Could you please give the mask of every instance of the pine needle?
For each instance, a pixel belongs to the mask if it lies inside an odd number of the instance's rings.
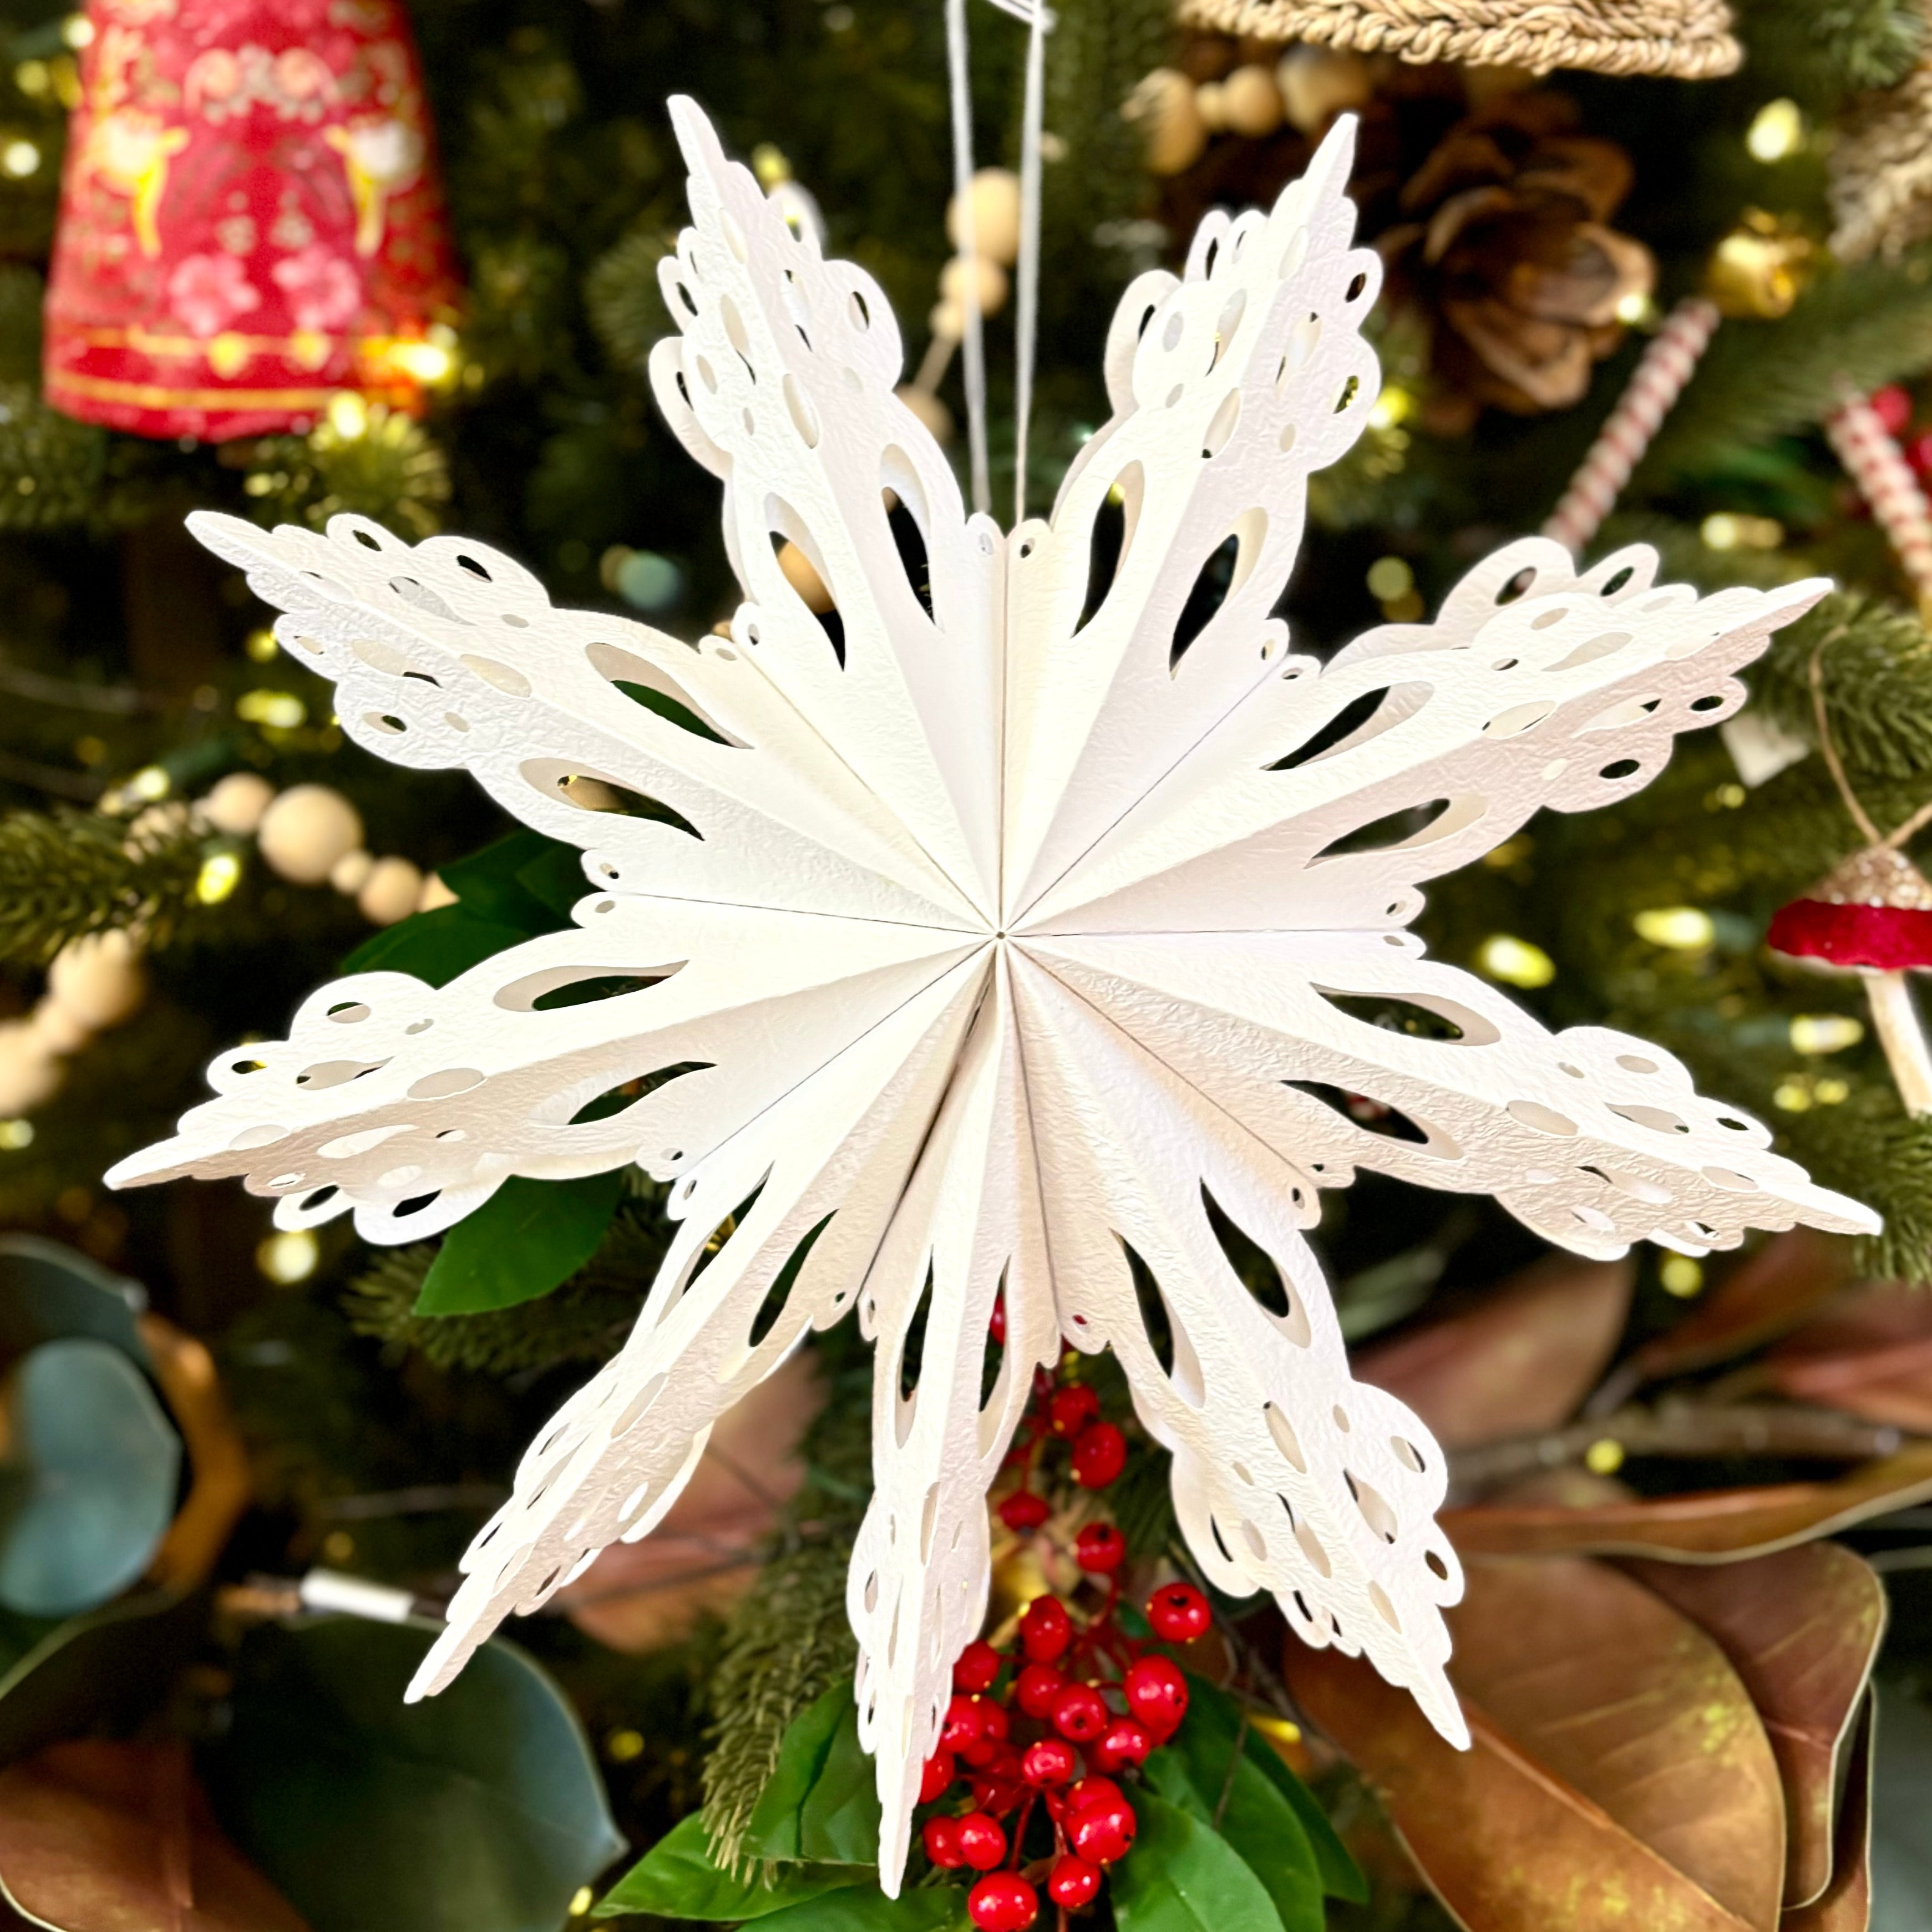
[[[138,928],[150,949],[165,943],[196,905],[194,894],[201,865],[200,838],[186,827],[136,838],[126,822],[103,814],[62,809],[49,814],[19,812],[0,820],[0,958],[26,964],[44,964],[72,938],[112,928]]]

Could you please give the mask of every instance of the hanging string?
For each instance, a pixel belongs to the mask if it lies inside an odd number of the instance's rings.
[[[964,382],[968,408],[971,497],[975,513],[986,513],[990,508],[987,449],[986,371],[982,320],[978,291],[978,257],[970,190],[974,170],[966,10],[968,0],[946,0],[946,38],[953,140],[955,206],[957,211],[956,242],[964,264],[963,287]]]
[[[1029,454],[1029,436],[1036,346],[1043,112],[1044,36],[1051,22],[1043,0],[1035,0],[1030,9],[1024,79],[1021,162],[1021,194],[1016,328],[1016,466],[1014,492],[1014,526],[1024,520]]]

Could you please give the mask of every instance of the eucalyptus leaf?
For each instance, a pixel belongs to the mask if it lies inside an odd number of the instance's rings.
[[[1140,1827],[1133,1850],[1113,1870],[1108,1889],[1119,1932],[1279,1932],[1280,1921],[1268,1891],[1244,1861],[1211,1827],[1144,1786],[1136,1798]]]
[[[144,1366],[148,1356],[139,1335],[134,1316],[145,1298],[136,1283],[106,1270],[80,1252],[38,1236],[11,1234],[0,1236],[0,1366],[11,1362],[46,1341],[87,1336],[111,1344]]]
[[[244,1640],[237,1665],[229,1730],[208,1749],[205,1773],[210,1797],[229,1835],[320,1932],[558,1932],[573,1895],[624,1849],[609,1814],[586,1739],[562,1693],[529,1657],[499,1640],[486,1644],[447,1690],[416,1705],[403,1702],[406,1685],[438,1631],[429,1624],[391,1625],[341,1617],[256,1628]]]
[[[1252,1724],[1244,1738],[1244,1752],[1290,1806],[1314,1855],[1323,1890],[1328,1895],[1366,1904],[1370,1896],[1367,1880],[1340,1839],[1317,1798]],[[1240,1729],[1240,1710],[1234,1700],[1218,1687],[1190,1673],[1189,1714],[1184,1729],[1216,1739],[1233,1738]]]
[[[17,1363],[4,1394],[5,1453],[0,1459],[0,1608],[31,1616],[59,1618],[89,1610],[121,1593],[144,1571],[173,1516],[181,1462],[181,1442],[140,1369],[116,1346],[86,1336],[43,1343]]]
[[[344,963],[344,973],[387,970],[409,973],[433,987],[442,987],[465,971],[530,936],[518,927],[478,918],[459,903],[415,914],[377,932],[351,952]]]
[[[848,1678],[826,1692],[794,1721],[781,1744],[778,1761],[748,1825],[744,1846],[748,1856],[774,1860],[872,1864],[876,1859],[881,1816],[872,1762],[859,1745],[853,1688]]]
[[[692,1814],[681,1822],[614,1887],[596,1908],[598,1918],[639,1912],[663,1918],[739,1922],[759,1918],[830,1892],[860,1885],[877,1886],[876,1872],[869,1866],[813,1865],[784,1868],[770,1883],[762,1880],[763,1862],[753,1863],[750,1877],[740,1877],[716,1865],[700,1814]]]
[[[622,1196],[622,1168],[564,1181],[548,1181],[513,1175],[482,1205],[448,1232],[424,1281],[413,1312],[419,1316],[437,1316],[483,1312],[514,1306],[551,1292],[586,1262],[598,1246]]]

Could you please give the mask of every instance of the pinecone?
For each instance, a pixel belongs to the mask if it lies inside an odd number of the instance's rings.
[[[1428,322],[1438,393],[1431,403],[1432,426],[1448,430],[1468,427],[1484,404],[1526,415],[1569,407],[1586,394],[1594,362],[1611,352],[1622,338],[1619,307],[1652,292],[1656,266],[1644,245],[1605,225],[1632,185],[1633,166],[1615,142],[1575,133],[1576,110],[1562,95],[1538,92],[1509,94],[1455,124],[1399,191],[1395,222],[1376,243],[1389,266],[1392,299]]]

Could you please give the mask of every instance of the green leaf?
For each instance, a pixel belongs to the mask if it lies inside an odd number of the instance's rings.
[[[406,1925],[413,1932],[554,1932],[565,1922],[571,1898],[622,1850],[582,1729],[559,1690],[530,1658],[498,1640],[484,1645],[454,1683],[435,1698],[405,1705],[405,1687],[437,1634],[437,1627],[330,1618],[291,1626],[262,1625],[248,1634],[238,1660],[230,1730],[207,1753],[207,1789],[225,1830],[318,1932],[368,1932]]]
[[[583,850],[552,840],[544,840],[544,850],[520,867],[516,876],[519,884],[548,910],[557,930],[569,927],[572,908],[593,889],[584,872]]]
[[[833,1891],[776,1913],[760,1922],[760,1932],[944,1932],[950,1927],[966,1932],[965,1888],[953,1885],[914,1888],[891,1900],[874,1884]]]
[[[1144,1787],[1136,1796],[1140,1828],[1132,1851],[1114,1870],[1108,1889],[1119,1932],[1279,1932],[1280,1921],[1268,1892],[1249,1866],[1210,1826]]]
[[[832,1891],[862,1884],[876,1887],[876,1874],[870,1866],[813,1865],[785,1869],[770,1883],[735,1876],[716,1864],[700,1814],[692,1814],[675,1827],[600,1901],[594,1916],[602,1918],[635,1912],[664,1918],[740,1922],[763,1917]]]
[[[344,974],[387,970],[412,974],[433,987],[442,987],[470,969],[530,936],[516,927],[479,920],[458,904],[416,914],[376,933],[350,953],[342,965]]]
[[[616,1210],[624,1186],[622,1169],[564,1181],[546,1181],[513,1175],[487,1202],[448,1232],[424,1281],[413,1312],[419,1316],[436,1316],[482,1312],[513,1306],[551,1292],[586,1262],[596,1251]]]
[[[744,1850],[748,1856],[767,1859],[869,1864],[876,1862],[881,1816],[872,1762],[858,1745],[856,1706],[849,1678],[825,1693],[795,1720],[782,1742],[778,1762],[747,1826]]]
[[[89,1610],[120,1594],[144,1571],[174,1514],[182,1444],[140,1369],[112,1343],[87,1336],[44,1342],[17,1363],[0,1406],[6,1449],[0,1465],[0,1608],[34,1617],[68,1616]]]
[[[1328,1895],[1360,1904],[1369,1900],[1367,1880],[1340,1840],[1318,1800],[1258,1731],[1250,1725],[1244,1742],[1244,1753],[1292,1808],[1315,1857],[1323,1890]],[[1240,1708],[1231,1696],[1204,1679],[1189,1673],[1190,1703],[1186,1730],[1207,1729],[1215,1736],[1232,1739],[1240,1728]]]
[[[584,896],[590,890],[582,872],[580,851],[528,829],[517,831],[475,854],[439,869],[444,884],[458,896],[462,911],[472,919],[516,928],[530,937],[568,925],[568,903],[560,910],[525,874],[559,860],[575,879],[574,898]],[[538,869],[537,878],[548,876]]]
[[[36,1236],[10,1234],[0,1238],[0,1364],[10,1363],[46,1341],[88,1336],[111,1344],[144,1367],[149,1358],[135,1324],[135,1309],[141,1304],[136,1285],[101,1268],[75,1250]]]

